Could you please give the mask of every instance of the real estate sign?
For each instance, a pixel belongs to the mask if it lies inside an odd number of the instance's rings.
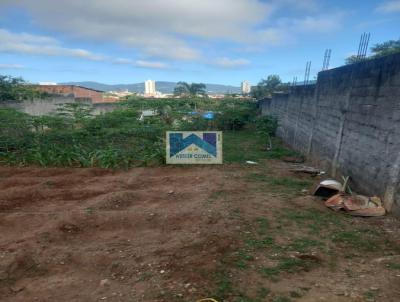
[[[195,132],[189,131],[167,131],[166,136],[166,164],[222,164],[222,131],[206,131],[202,132],[196,131]]]

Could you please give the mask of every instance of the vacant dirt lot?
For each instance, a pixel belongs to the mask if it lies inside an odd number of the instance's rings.
[[[127,171],[114,171],[95,169],[0,168],[0,301],[193,301],[210,296],[226,301],[400,301],[400,274],[399,221],[391,217],[365,219],[349,217],[342,213],[334,213],[324,207],[322,201],[309,195],[307,191],[315,180],[307,176],[299,176],[287,172],[290,164],[270,160],[254,166],[228,165],[213,167],[178,167],[138,168]]]

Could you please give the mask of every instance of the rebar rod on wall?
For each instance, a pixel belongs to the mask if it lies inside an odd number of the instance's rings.
[[[309,80],[310,71],[311,65],[311,61],[307,61],[306,66],[304,80],[304,85],[308,84]]]
[[[368,33],[368,34],[364,32],[361,36],[359,44],[359,46],[357,54],[357,59],[364,59],[366,56],[368,50],[368,46],[370,38],[370,33]]]
[[[327,70],[329,68],[331,53],[331,49],[326,49],[325,52],[324,57],[322,70]]]
[[[363,48],[362,58],[365,58],[367,53],[369,41],[370,39],[370,33],[368,33],[367,37],[366,35],[366,40],[364,44],[364,50]]]
[[[366,33],[363,33],[360,38],[358,50],[357,55],[357,59],[360,58],[361,52],[362,47],[365,34]]]

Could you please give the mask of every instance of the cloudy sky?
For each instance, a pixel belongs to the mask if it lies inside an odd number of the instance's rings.
[[[345,58],[357,51],[360,35],[364,32],[371,32],[371,44],[400,38],[400,1],[302,0],[87,0],[0,0],[0,74],[20,76],[31,82],[46,81],[62,82],[90,80],[112,84],[141,82],[146,79],[230,84],[238,86],[244,78],[255,84],[269,74],[278,74],[285,80],[291,81],[295,75],[302,80],[306,61],[312,61],[311,78],[321,69],[325,48],[332,48],[331,68],[342,65]]]

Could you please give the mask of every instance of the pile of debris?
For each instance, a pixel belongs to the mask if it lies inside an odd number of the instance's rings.
[[[343,184],[335,180],[331,180],[331,179],[320,182],[314,192],[314,195],[328,198],[325,203],[326,206],[335,211],[343,210],[354,216],[363,216],[367,217],[372,216],[383,216],[386,212],[381,200],[378,196],[369,197],[352,193],[351,189],[348,186],[349,177],[346,177]]]

